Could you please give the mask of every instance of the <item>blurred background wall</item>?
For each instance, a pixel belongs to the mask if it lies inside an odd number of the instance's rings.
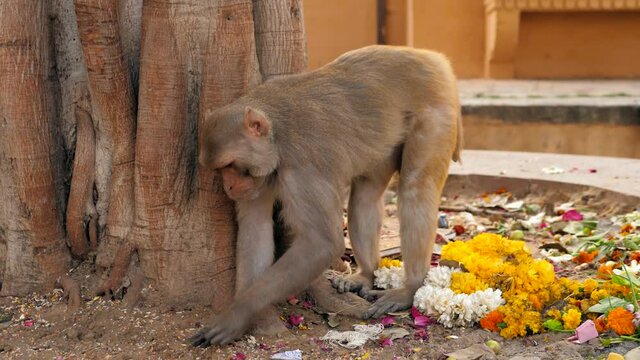
[[[460,78],[636,78],[640,77],[640,0],[304,0],[304,6],[310,68],[316,68],[330,61],[347,50],[377,43],[412,46],[437,50],[449,56]]]

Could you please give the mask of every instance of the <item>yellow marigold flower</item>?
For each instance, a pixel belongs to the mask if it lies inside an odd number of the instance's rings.
[[[551,309],[546,312],[546,316],[556,320],[561,320],[562,316],[562,313],[557,309]]]
[[[393,260],[387,257],[385,257],[380,260],[379,268],[383,268],[384,267],[388,268],[395,267],[401,267],[402,265],[402,261],[398,260]]]
[[[564,326],[564,328],[568,330],[572,330],[576,328],[580,325],[581,321],[582,314],[581,312],[577,310],[572,308],[573,309],[569,309],[566,313],[562,315],[562,319]]]
[[[592,300],[597,303],[598,302],[602,299],[609,297],[607,290],[603,289],[597,289],[592,292],[590,296],[591,300]]]
[[[603,283],[602,288],[607,291],[610,296],[616,296],[621,295],[625,296],[629,294],[630,290],[630,288],[626,286],[622,285],[616,284],[610,281],[606,281],[608,282]]]
[[[597,281],[591,278],[587,278],[583,283],[583,290],[586,295],[588,295],[598,288],[599,284]]]
[[[454,292],[458,293],[471,294],[477,291],[486,290],[489,286],[485,282],[477,278],[473,273],[465,272],[457,272],[452,274],[451,279],[451,283],[450,287]]]

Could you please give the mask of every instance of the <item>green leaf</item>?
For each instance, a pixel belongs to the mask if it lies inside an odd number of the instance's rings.
[[[640,279],[636,278],[638,277],[633,274],[634,273],[628,272],[628,274],[622,275],[617,275],[613,274],[611,277],[611,281],[614,283],[621,285],[627,286],[631,286],[632,285],[636,287],[640,287]]]
[[[608,298],[600,299],[599,303],[592,306],[588,309],[588,312],[599,313],[605,313],[615,308],[620,307],[624,307],[631,303],[623,299],[616,297],[606,297]]]
[[[594,230],[597,228],[598,222],[599,221],[591,220],[586,220],[581,222],[583,226],[592,230]]]
[[[623,239],[623,243],[624,247],[628,250],[640,250],[640,237],[626,237],[624,238]]]
[[[561,330],[563,330],[563,326],[560,320],[554,319],[549,319],[544,322],[543,325],[546,329],[554,331]]]

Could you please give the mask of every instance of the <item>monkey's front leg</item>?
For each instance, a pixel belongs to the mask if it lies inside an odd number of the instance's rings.
[[[275,249],[273,233],[273,206],[275,199],[273,193],[270,189],[266,189],[257,199],[250,201],[240,201],[236,203],[238,227],[238,235],[236,255],[236,298],[244,291],[248,289],[263,272],[273,265]],[[257,335],[273,335],[286,331],[286,326],[280,321],[276,307],[272,305],[257,317],[252,332]]]
[[[338,242],[327,241],[326,238],[338,238],[325,232],[320,232],[310,229],[305,234],[305,238],[296,237],[291,248],[280,258],[249,287],[247,291],[241,293],[230,309],[217,316],[211,325],[190,340],[194,346],[225,345],[240,337],[247,330],[255,316],[270,305],[302,290],[326,269],[334,258],[344,251],[344,244],[341,250]]]

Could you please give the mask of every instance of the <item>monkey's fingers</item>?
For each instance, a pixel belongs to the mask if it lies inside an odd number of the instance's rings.
[[[370,302],[375,302],[387,292],[387,290],[377,290],[367,289],[363,287],[358,293],[359,296]]]
[[[197,347],[204,347],[202,348],[209,346],[210,344],[207,338],[206,337],[206,331],[201,331],[194,336],[188,339],[188,341],[192,346]]]

